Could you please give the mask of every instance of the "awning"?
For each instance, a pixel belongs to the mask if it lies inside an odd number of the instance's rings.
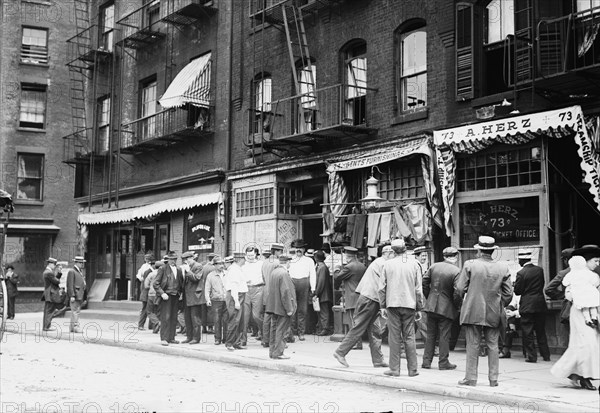
[[[223,200],[221,192],[204,194],[185,197],[175,198],[137,207],[120,209],[95,213],[80,214],[78,217],[78,222],[83,225],[91,225],[124,222],[151,217],[166,212],[171,212],[184,210],[206,205],[217,204],[221,207]]]
[[[16,234],[20,233],[37,234],[55,234],[59,232],[61,228],[55,225],[49,224],[13,224],[9,223],[8,225],[7,234]],[[0,225],[0,234],[2,231],[3,227]]]
[[[434,174],[433,152],[430,136],[423,135],[422,137],[398,142],[391,145],[343,155],[329,160],[327,170],[329,176],[328,185],[332,213],[336,216],[342,215],[349,200],[348,191],[342,178],[338,172],[364,168],[399,159],[412,155],[421,155],[421,162],[425,189],[431,209],[431,213],[437,225],[442,227],[442,222],[439,198],[436,193],[436,188],[433,180]]]
[[[208,107],[210,104],[211,52],[193,60],[180,71],[159,100],[160,105],[164,108],[180,107],[187,103],[197,106],[204,107]]]
[[[594,148],[594,144],[587,131],[581,106],[573,106],[561,109],[530,114],[474,124],[444,130],[434,131],[434,143],[436,150],[439,176],[444,206],[444,214],[447,236],[452,234],[452,209],[454,201],[456,163],[454,153],[473,153],[481,150],[497,142],[508,144],[523,144],[543,135],[558,138],[569,136],[573,136],[577,145],[585,180],[590,186],[590,191],[600,210],[600,153]]]

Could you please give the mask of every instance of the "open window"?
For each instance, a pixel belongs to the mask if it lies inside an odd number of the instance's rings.
[[[349,43],[342,51],[344,58],[344,70],[346,90],[345,95],[345,115],[342,122],[352,125],[362,125],[366,123],[366,117],[367,73],[367,43],[363,40],[356,40]]]
[[[271,121],[272,87],[272,80],[270,74],[263,73],[258,75],[257,75],[252,83],[252,93],[253,97],[252,102],[253,106],[251,110],[252,112],[250,117],[251,121],[251,134],[262,133],[269,133],[271,130]]]
[[[399,99],[398,106],[402,112],[412,112],[424,109],[427,105],[427,39],[425,27],[425,22],[420,20],[415,20],[403,25],[396,33],[396,41],[398,46],[397,77],[397,96]]]

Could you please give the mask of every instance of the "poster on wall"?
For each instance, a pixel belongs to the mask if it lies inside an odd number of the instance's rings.
[[[205,253],[214,252],[215,234],[215,220],[213,212],[195,210],[187,214],[187,238],[188,250],[196,251],[199,253]]]
[[[459,207],[461,235],[461,247],[469,248],[476,244],[479,235],[488,235],[493,236],[498,244],[536,244],[540,243],[539,199],[536,195],[532,197],[490,200],[468,203],[461,203]]]

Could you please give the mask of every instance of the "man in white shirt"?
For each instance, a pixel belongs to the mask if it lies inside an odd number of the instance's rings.
[[[243,309],[245,298],[248,288],[241,267],[245,260],[245,254],[237,251],[233,256],[229,256],[224,259],[227,272],[225,278],[226,304],[229,318],[228,323],[226,339],[226,348],[231,351],[235,349],[246,349],[241,344],[241,329],[243,322]]]
[[[304,256],[306,245],[302,239],[293,241],[292,246],[295,250],[295,255],[293,258],[288,270],[293,282],[295,289],[297,304],[298,305],[296,313],[292,317],[292,331],[293,335],[297,334],[300,341],[304,341],[305,325],[308,308],[308,298],[309,291],[314,294],[316,286],[316,274],[315,263],[311,258]]]
[[[265,284],[262,274],[262,268],[264,261],[258,259],[257,252],[254,247],[247,247],[245,251],[245,262],[242,267],[243,274],[248,287],[248,291],[244,303],[244,310],[243,323],[241,331],[241,343],[244,347],[247,342],[247,331],[251,315],[258,327],[258,333],[257,340],[262,340],[262,333],[264,312],[263,301],[263,291]]]
[[[144,264],[141,265],[136,275],[137,282],[139,294],[139,298],[142,303],[142,308],[139,315],[138,326],[139,330],[144,330],[145,323],[147,318],[147,290],[144,289],[144,280],[153,269],[154,258],[153,254],[148,253],[144,255]]]

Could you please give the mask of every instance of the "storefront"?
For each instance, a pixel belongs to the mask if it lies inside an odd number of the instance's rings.
[[[131,300],[139,297],[139,286],[135,278],[138,269],[144,262],[144,255],[151,252],[158,259],[162,258],[170,249],[179,254],[188,250],[198,251],[201,260],[205,260],[210,252],[224,253],[224,210],[223,197],[217,185],[202,189],[203,193],[190,196],[199,189],[173,191],[127,199],[120,204],[138,205],[100,212],[82,213],[78,218],[81,233],[86,242],[88,262],[88,279],[91,283],[90,298],[94,300]],[[163,198],[164,200],[143,204],[151,199]]]
[[[476,252],[473,248],[479,235],[492,235],[500,247],[493,257],[511,263],[512,269],[518,270],[517,250],[524,246],[534,251],[534,262],[543,267],[547,282],[562,268],[560,253],[563,248],[599,243],[597,230],[600,226],[600,155],[598,143],[598,118],[585,118],[580,107],[574,106],[561,109],[512,117],[453,128],[434,132],[439,177],[445,216],[444,221],[446,234],[461,252],[462,261],[473,258]],[[563,346],[558,337],[554,337],[554,346]],[[559,308],[560,303],[550,303],[550,308]]]

